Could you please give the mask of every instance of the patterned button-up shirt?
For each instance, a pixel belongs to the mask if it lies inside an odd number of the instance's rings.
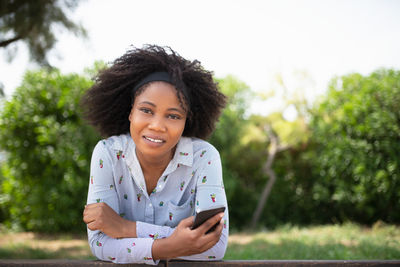
[[[91,162],[91,168],[87,204],[102,202],[107,204],[123,218],[136,222],[137,238],[128,238],[114,239],[99,231],[92,231],[88,229],[88,236],[89,244],[94,255],[99,259],[119,263],[137,263],[158,264],[152,258],[152,245],[155,239],[169,237],[180,221],[192,215],[197,211],[215,206],[222,205],[226,207],[222,234],[218,243],[210,249],[200,254],[184,257],[180,259],[193,260],[217,260],[223,258],[227,245],[229,229],[227,204],[222,177],[222,170],[220,157],[218,151],[210,144],[200,139],[183,137],[179,141],[173,158],[158,181],[156,186],[149,196],[147,192],[145,180],[135,152],[135,145],[130,134],[114,136],[99,142],[94,149]]]

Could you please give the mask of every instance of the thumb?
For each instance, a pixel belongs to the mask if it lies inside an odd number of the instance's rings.
[[[183,227],[191,227],[193,223],[194,217],[195,216],[192,216],[188,217],[180,221],[182,222],[178,223]]]

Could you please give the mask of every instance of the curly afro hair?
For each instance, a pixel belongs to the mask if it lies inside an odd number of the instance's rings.
[[[191,61],[185,59],[170,48],[153,45],[147,45],[142,48],[134,48],[128,51],[121,57],[115,60],[112,66],[99,72],[94,84],[84,95],[81,102],[85,117],[91,125],[95,126],[104,137],[129,133],[130,122],[128,118],[136,96],[145,90],[147,84],[140,87],[136,92],[132,92],[136,85],[145,77],[154,72],[168,72],[177,91],[177,96],[181,104],[187,110],[187,119],[182,136],[205,139],[209,137],[214,130],[219,116],[226,103],[226,97],[219,91],[210,71],[205,70],[197,60]]]

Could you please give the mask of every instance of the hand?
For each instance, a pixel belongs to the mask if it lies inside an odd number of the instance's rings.
[[[113,238],[136,237],[136,223],[131,221],[126,220],[121,217],[110,207],[105,203],[96,203],[92,204],[86,205],[83,213],[83,220],[87,225],[90,230],[99,230],[109,236]]]
[[[207,234],[205,233],[216,224],[222,220],[224,213],[220,213],[209,219],[196,229],[192,230],[191,227],[193,223],[193,216],[186,218],[179,223],[172,235],[165,239],[158,239],[154,241],[152,249],[153,259],[169,259],[184,256],[188,256],[201,253],[211,248],[219,241],[223,228],[223,224],[219,223],[215,230]]]

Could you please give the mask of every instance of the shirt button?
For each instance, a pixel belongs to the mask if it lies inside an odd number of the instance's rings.
[[[152,204],[150,202],[149,207],[152,207]]]
[[[163,186],[160,185],[157,187],[161,188]]]

